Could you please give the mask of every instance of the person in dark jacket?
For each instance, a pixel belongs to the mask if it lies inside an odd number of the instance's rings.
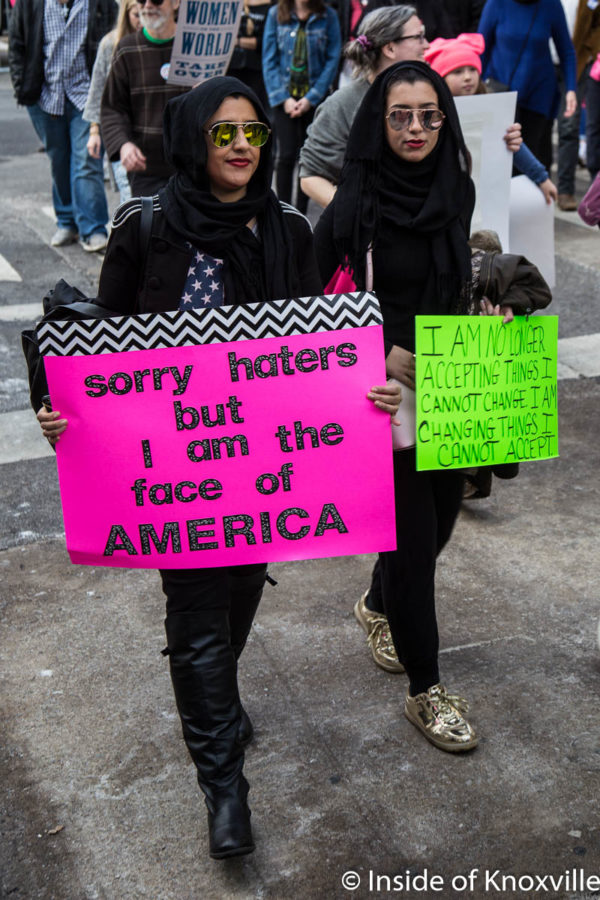
[[[51,241],[52,246],[62,246],[73,242],[80,236],[83,248],[88,251],[100,251],[106,246],[108,213],[103,181],[102,162],[88,154],[89,123],[84,121],[82,115],[89,89],[91,74],[99,41],[115,24],[117,7],[113,0],[18,0],[11,15],[9,35],[9,67],[17,103],[26,106],[34,127],[50,159],[53,185],[53,202],[58,228]]]
[[[476,32],[485,2],[485,0],[443,0],[443,6],[451,25],[452,32],[451,37],[458,37],[459,34]]]
[[[239,78],[243,82],[252,88],[263,104],[267,109],[268,101],[262,75],[262,39],[267,15],[272,4],[269,0],[244,0],[244,9],[236,42],[227,72],[230,76]]]
[[[309,222],[293,208],[281,205],[270,188],[272,173],[270,129],[265,111],[254,93],[237,79],[217,76],[167,104],[164,130],[167,157],[176,173],[154,199],[151,241],[146,261],[140,256],[140,199],[133,199],[118,209],[99,283],[99,304],[124,314],[164,310],[202,308],[319,294],[321,289]],[[252,726],[240,703],[236,668],[258,606],[266,577],[266,563],[206,569],[160,571],[167,600],[166,632],[171,675],[184,735],[208,809],[210,855],[217,859],[248,854],[254,849],[247,798],[249,786],[243,774],[244,746],[252,737]],[[383,412],[396,413],[400,397],[396,386],[375,387],[367,394]],[[68,424],[59,414],[40,411],[38,415],[44,434],[54,443]]]

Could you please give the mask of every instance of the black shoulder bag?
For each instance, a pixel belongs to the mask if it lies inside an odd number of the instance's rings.
[[[107,309],[83,294],[80,290],[62,279],[42,298],[43,315],[37,325],[56,320],[69,321],[109,318],[121,315],[121,313]],[[36,414],[42,405],[42,398],[49,392],[45,372],[43,358],[40,353],[36,328],[21,331],[21,343],[27,366],[30,391],[30,401],[33,409]],[[153,214],[153,203],[151,197],[143,197],[140,221],[140,257],[143,261],[141,272],[143,277],[150,242]]]

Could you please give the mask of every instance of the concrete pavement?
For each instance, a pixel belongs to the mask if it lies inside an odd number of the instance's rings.
[[[63,546],[54,459],[23,459],[3,465],[7,531],[15,535],[0,553],[0,672],[2,700],[0,834],[0,898],[50,900],[206,900],[369,897],[578,898],[600,896],[600,855],[600,724],[598,713],[600,658],[597,642],[599,604],[598,376],[566,378],[559,383],[560,459],[525,465],[515,482],[495,482],[491,498],[465,505],[454,536],[439,562],[438,589],[442,676],[449,689],[467,696],[482,742],[473,754],[452,756],[430,746],[401,713],[407,680],[374,667],[351,607],[368,582],[372,558],[360,557],[278,564],[270,569],[279,586],[267,590],[240,667],[241,693],[257,731],[246,764],[257,849],[249,858],[219,863],[207,858],[205,811],[182,740],[164,657],[163,602],[155,573],[71,566]],[[562,338],[599,334],[600,235],[562,216],[557,220],[558,282],[552,313],[560,313]]]
[[[477,751],[461,757],[445,754],[426,743],[400,712],[406,681],[373,666],[350,607],[369,578],[369,557],[282,564],[271,568],[279,586],[268,590],[241,665],[241,692],[258,734],[246,757],[258,851],[243,860],[219,864],[205,857],[205,814],[178,729],[162,647],[162,601],[154,574],[70,566],[60,539],[3,552],[2,673],[5,702],[3,756],[6,789],[2,819],[3,896],[78,900],[82,898],[313,898],[386,896],[367,889],[369,872],[390,876],[427,871],[444,879],[444,892],[402,892],[400,896],[584,897],[581,891],[535,892],[485,889],[485,871],[518,876],[558,876],[574,869],[600,875],[598,791],[600,744],[598,713],[598,488],[590,469],[589,447],[597,440],[597,382],[584,386],[561,383],[561,459],[527,466],[514,483],[496,483],[491,499],[465,507],[451,544],[439,563],[438,587],[443,680],[469,698],[482,741]],[[473,892],[452,890],[452,878],[479,869]],[[357,891],[344,891],[341,879],[350,870],[363,880]]]

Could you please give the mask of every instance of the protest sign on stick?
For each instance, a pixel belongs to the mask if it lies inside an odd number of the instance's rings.
[[[167,81],[171,84],[192,86],[217,75],[225,75],[235,46],[243,9],[242,0],[181,0],[168,77]]]
[[[416,408],[417,470],[475,467],[558,457],[557,360],[558,317],[554,316],[520,317],[505,325],[499,316],[416,316]]]
[[[363,292],[207,309],[73,322],[49,322],[38,328],[53,406],[70,421],[56,448],[67,545],[73,563],[150,568],[188,568],[343,555],[394,549],[395,537],[390,419],[365,396],[372,385],[386,383],[380,308],[374,295]]]

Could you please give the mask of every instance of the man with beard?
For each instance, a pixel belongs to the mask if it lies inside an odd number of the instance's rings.
[[[162,128],[163,112],[168,101],[189,89],[168,84],[167,80],[176,24],[176,14],[180,0],[144,0],[140,5],[141,31],[125,37],[117,47],[102,99],[101,110],[101,132],[108,156],[111,161],[120,160],[128,173],[133,196],[153,195],[164,186],[173,172],[164,157]]]

